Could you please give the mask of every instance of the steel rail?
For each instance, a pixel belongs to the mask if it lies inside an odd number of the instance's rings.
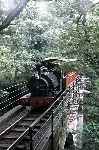
[[[5,131],[4,129],[4,131],[0,133],[0,140],[4,134],[5,135],[8,131],[9,132],[14,126],[15,128],[15,124],[16,126],[23,118],[27,116],[29,112],[27,113],[23,116],[20,118],[10,126],[8,128],[7,127]]]
[[[66,96],[69,92],[68,93],[67,88],[56,100],[46,111],[42,114],[34,121],[33,122],[28,128],[27,126],[27,129],[13,142],[7,149],[7,150],[11,150],[15,148],[13,147],[16,147],[18,143],[19,144],[21,142],[24,137],[25,136],[29,133],[30,127],[32,129],[35,125],[36,127],[37,122],[38,124],[39,122],[43,117],[47,115],[47,113],[51,113],[53,108],[56,106],[54,105],[58,103],[56,102],[60,102],[63,98],[64,94],[65,96],[66,98]],[[29,114],[28,113],[26,114],[19,119],[13,124],[0,134],[1,137],[8,132],[14,127],[16,126],[14,125],[16,125],[25,117],[27,117],[25,116]]]
[[[48,111],[51,111],[56,103],[60,100],[62,95],[69,92],[65,92],[68,90],[66,90],[60,95],[59,99],[58,97],[57,99],[45,112],[41,115],[39,115],[41,116],[37,118],[30,126],[30,127],[29,127],[20,135],[18,139],[13,142],[12,145],[6,150],[11,150],[20,142],[22,142],[20,141],[24,138],[25,134],[26,136],[28,132],[29,134],[29,129],[32,128],[34,127],[32,126],[34,126],[38,123],[39,123],[40,120],[48,113],[50,112]]]

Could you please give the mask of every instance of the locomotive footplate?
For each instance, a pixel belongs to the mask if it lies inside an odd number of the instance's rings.
[[[39,108],[44,107],[48,107],[49,106],[54,102],[55,98],[56,97],[47,97],[49,96],[44,97],[40,96],[42,97],[31,97],[31,96],[27,94],[27,95],[24,96],[20,98],[19,103],[20,105],[25,106],[32,106],[32,108],[37,108],[41,107]]]

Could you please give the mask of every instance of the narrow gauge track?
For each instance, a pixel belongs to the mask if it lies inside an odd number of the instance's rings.
[[[52,105],[52,106],[48,108],[48,109],[44,111],[45,110],[39,111],[40,112],[33,110],[35,111],[31,111],[24,115],[14,123],[11,125],[5,130],[0,134],[0,150],[13,150],[11,149],[18,150],[29,150],[29,143],[31,142],[30,139],[31,138],[29,132],[30,127],[32,126],[34,127],[32,133],[34,135],[36,134],[46,121],[51,115],[52,111],[52,108],[54,111],[54,108],[58,106],[60,102],[60,99],[59,101],[56,100]],[[55,102],[57,101],[57,103]]]
[[[27,114],[28,110],[27,112],[27,109],[21,106],[18,106],[16,107],[10,111],[6,113],[2,116],[0,118],[0,134],[7,128],[12,124],[15,122],[24,115]]]
[[[52,115],[52,110],[54,110],[59,104],[61,100],[60,98],[62,93],[63,92],[61,92],[57,95],[56,100],[47,110],[41,110],[37,111],[33,110],[26,113],[17,120],[3,131],[3,132],[0,133],[0,150],[30,150],[30,145],[31,141],[30,130],[32,126],[33,128],[32,133],[35,137],[35,134],[39,132],[39,128],[40,130],[41,128],[45,123],[48,118]]]
[[[15,144],[16,143],[18,142],[20,138],[24,133],[28,131],[30,125],[36,120],[37,120],[44,111],[40,112],[42,111],[38,112],[31,111],[29,112],[24,115],[11,125],[3,131],[0,135],[0,150],[8,150],[12,149],[12,148]],[[23,148],[22,145],[18,145],[16,148],[16,149],[20,149],[20,147]],[[25,137],[27,139],[29,138],[27,137],[29,136]],[[39,128],[39,126],[36,127]]]

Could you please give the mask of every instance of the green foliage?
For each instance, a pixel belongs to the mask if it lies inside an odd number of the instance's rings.
[[[93,11],[88,11],[89,6],[88,5],[88,1],[83,1],[87,3],[85,4],[79,0],[69,1],[64,0],[53,2],[46,3],[44,10],[45,10],[47,6],[48,12],[44,14],[40,11],[44,5],[40,8],[39,2],[35,2],[30,0],[26,6],[17,18],[11,22],[10,26],[1,32],[0,33],[0,81],[7,80],[23,80],[29,78],[32,73],[32,66],[36,63],[41,61],[48,57],[56,56],[60,58],[77,58],[77,62],[68,63],[64,63],[60,66],[63,70],[67,72],[73,70],[77,71],[79,73],[84,73],[85,75],[90,77],[92,85],[92,93],[91,97],[87,98],[85,102],[84,101],[85,110],[87,117],[86,123],[84,127],[84,135],[85,139],[86,149],[90,149],[94,150],[94,144],[92,145],[87,143],[95,142],[99,143],[99,126],[98,121],[99,121],[98,117],[99,111],[98,112],[99,88],[99,22],[98,24],[99,16],[99,10],[98,6],[91,10]],[[4,20],[7,15],[0,3],[0,24]],[[18,2],[19,5],[20,0]]]
[[[2,64],[1,69],[1,73],[0,80],[4,79],[7,80],[11,79],[14,80],[18,80],[24,78],[28,78],[29,75],[31,75],[31,68],[35,63],[40,61],[49,56],[62,56],[60,50],[57,46],[58,32],[60,33],[60,32],[63,27],[62,26],[60,30],[60,23],[62,19],[64,16],[68,16],[72,9],[70,2],[65,0],[60,3],[53,2],[51,3],[46,3],[45,8],[45,10],[48,6],[49,10],[46,15],[42,15],[42,12],[40,12],[41,7],[39,6],[39,2],[36,2],[36,3],[31,0],[27,3],[27,5],[16,19],[12,21],[10,26],[1,32],[0,33],[0,48],[1,50],[3,46],[5,50],[5,55],[3,66]],[[1,10],[3,10],[2,14],[0,17],[4,19],[2,21],[1,19],[1,23],[7,16],[7,12],[6,14],[5,11],[2,6]],[[19,2],[14,4],[18,5],[20,1],[17,1]],[[7,50],[9,55],[6,54]],[[41,6],[42,4],[44,2],[41,2]],[[11,13],[12,13],[13,16],[13,10]],[[8,13],[9,15],[9,10]]]
[[[14,74],[13,59],[13,55],[12,57],[11,50],[10,49],[5,47],[1,47],[0,50],[0,80],[4,80],[4,79],[8,80],[12,78],[13,78]]]

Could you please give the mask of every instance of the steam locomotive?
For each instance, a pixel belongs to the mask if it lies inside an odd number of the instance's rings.
[[[47,107],[51,105],[62,91],[66,89],[66,87],[73,86],[73,84],[75,84],[79,76],[78,75],[76,72],[71,72],[63,76],[62,71],[56,66],[51,63],[47,62],[48,63],[43,62],[42,64],[37,64],[35,70],[33,74],[28,82],[27,87],[28,85],[29,91],[30,93],[24,96],[19,99],[19,104],[21,104],[23,106],[31,106],[33,108],[38,108]]]

